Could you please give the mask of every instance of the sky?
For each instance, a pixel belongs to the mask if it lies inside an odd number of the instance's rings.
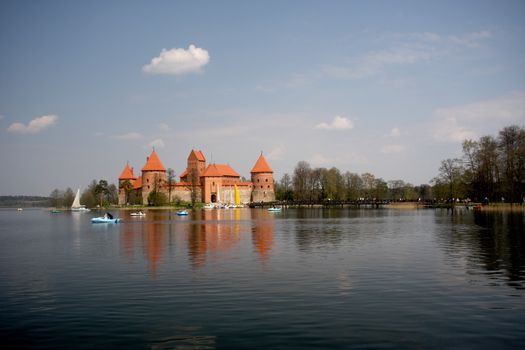
[[[386,181],[399,179],[416,185],[428,183],[436,176],[442,159],[460,157],[462,140],[494,135],[508,125],[525,126],[525,1],[106,1],[1,1],[0,10],[0,195],[49,195],[54,188],[85,188],[92,179],[105,179],[115,184],[127,161],[138,173],[154,147],[164,166],[182,174],[191,149],[201,149],[209,162],[227,163],[246,178],[262,151],[278,180],[304,159],[314,167],[332,167],[360,174],[368,172]]]

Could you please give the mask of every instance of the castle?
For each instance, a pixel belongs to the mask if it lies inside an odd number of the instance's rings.
[[[233,203],[236,193],[240,196],[240,203],[261,202],[270,202],[275,200],[273,176],[273,171],[266,161],[262,153],[251,170],[251,181],[241,181],[240,175],[227,164],[206,164],[206,159],[201,151],[192,150],[187,159],[187,168],[180,176],[179,183],[169,175],[154,149],[141,170],[141,176],[135,176],[131,167],[127,163],[119,178],[119,205],[126,204],[130,193],[142,198],[142,203],[148,206],[148,198],[152,192],[162,192],[170,202],[177,200],[192,202],[192,198],[196,201],[207,203]]]

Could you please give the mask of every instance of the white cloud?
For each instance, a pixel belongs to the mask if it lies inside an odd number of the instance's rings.
[[[22,134],[35,134],[55,124],[59,117],[55,115],[45,115],[40,117],[35,118],[26,125],[19,123],[14,123],[9,126],[7,130],[8,132]]]
[[[434,130],[434,138],[439,141],[461,142],[466,139],[473,139],[477,137],[476,132],[459,124],[456,118],[451,117],[439,121]]]
[[[0,115],[0,120],[4,119],[6,117],[4,115]]]
[[[321,75],[339,79],[359,79],[375,75],[382,72],[392,66],[409,65],[413,65],[419,63],[438,59],[445,56],[456,55],[458,50],[474,48],[481,46],[482,42],[492,37],[491,31],[480,31],[460,35],[442,36],[438,34],[429,32],[406,34],[393,34],[387,36],[389,44],[383,49],[375,51],[371,51],[364,54],[350,59],[348,64],[340,65],[325,65],[321,66]]]
[[[399,128],[396,127],[394,128],[390,131],[390,136],[396,138],[401,136],[401,132]]]
[[[160,139],[156,139],[150,142],[148,146],[151,147],[153,147],[157,149],[161,149],[165,147],[165,144],[163,140],[159,138]]]
[[[435,121],[433,127],[435,139],[441,141],[461,142],[466,139],[476,138],[478,134],[490,129],[495,130],[511,123],[522,122],[525,118],[525,92],[516,92],[509,95],[496,98],[453,107],[437,109],[434,113]]]
[[[191,73],[200,73],[203,67],[210,62],[210,56],[207,50],[199,48],[194,45],[189,45],[188,49],[181,48],[163,49],[158,57],[154,57],[149,64],[143,66],[142,68],[143,72],[151,74],[160,74],[179,75]]]
[[[397,144],[390,144],[392,145],[387,145],[383,147],[382,146],[381,153],[386,154],[396,154],[401,153],[405,150],[405,146]]]
[[[143,137],[140,133],[134,132],[128,132],[128,133],[117,135],[115,137],[116,139],[125,140],[139,140],[143,138]]]
[[[327,123],[323,122],[316,125],[315,127],[316,129],[331,130],[345,130],[352,129],[354,126],[352,122],[352,121],[347,118],[339,116],[336,116],[332,122],[331,123]]]

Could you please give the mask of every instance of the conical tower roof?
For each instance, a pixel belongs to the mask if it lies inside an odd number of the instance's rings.
[[[142,169],[142,171],[163,171],[165,172],[166,170],[156,153],[154,149],[151,154],[148,158],[146,163]]]
[[[131,180],[136,179],[136,178],[133,173],[133,171],[129,166],[127,163],[123,171],[119,177],[119,180]]]
[[[261,152],[261,154],[251,171],[251,173],[273,173],[273,171],[270,167],[266,161],[264,157]]]

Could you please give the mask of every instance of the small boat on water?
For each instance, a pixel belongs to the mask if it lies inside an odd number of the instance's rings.
[[[17,208],[17,211],[23,211],[23,208]]]
[[[137,212],[134,212],[130,213],[130,216],[137,217],[142,217],[146,216],[146,213],[145,213],[141,211]]]
[[[86,209],[85,205],[81,205],[80,202],[80,189],[78,189],[71,207],[71,210],[75,212],[88,212],[91,210],[87,208]]]
[[[282,211],[282,207],[271,207],[267,209],[269,210],[267,211],[274,212],[280,212]]]
[[[118,223],[122,220],[118,218],[99,217],[94,217],[96,218],[92,218],[91,221],[93,223]]]
[[[53,209],[52,211],[51,209],[51,213],[60,213],[61,211],[57,209]]]
[[[208,203],[204,205],[203,208],[204,209],[214,209],[216,208],[214,204],[210,203]]]
[[[189,214],[187,210],[180,210],[175,213],[179,216],[188,216],[188,214]]]

